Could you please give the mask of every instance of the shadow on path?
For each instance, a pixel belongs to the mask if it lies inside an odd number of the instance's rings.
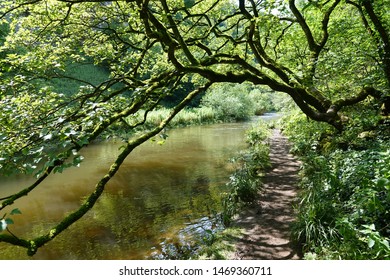
[[[298,249],[294,246],[290,240],[290,228],[295,216],[293,208],[297,192],[298,173],[300,164],[289,152],[289,146],[286,138],[280,134],[280,130],[274,130],[270,141],[270,153],[271,167],[263,179],[263,186],[259,200],[251,206],[243,210],[233,225],[244,229],[244,234],[241,239],[236,241],[236,251],[234,259],[260,259],[267,260],[300,259],[301,257]]]

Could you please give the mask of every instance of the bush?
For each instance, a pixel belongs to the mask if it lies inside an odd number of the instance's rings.
[[[241,152],[237,157],[232,159],[232,162],[236,163],[237,167],[236,171],[231,175],[228,183],[229,191],[223,199],[223,209],[222,220],[226,226],[230,224],[234,216],[240,208],[244,205],[252,202],[256,199],[261,188],[261,177],[264,170],[270,166],[269,155],[269,146],[266,140],[269,138],[269,131],[264,123],[259,123],[247,132],[247,141],[250,147],[246,150]]]
[[[280,92],[276,92],[267,88],[256,87],[250,91],[249,96],[252,101],[254,109],[254,115],[261,115],[268,112],[272,112],[286,110],[290,110],[295,104],[289,96],[285,94]]]
[[[302,243],[307,256],[323,259],[390,259],[390,249],[389,245],[390,229],[390,143],[383,140],[386,135],[366,138],[362,130],[372,126],[361,125],[357,119],[343,134],[337,134],[328,126],[307,120],[302,114],[298,114],[284,120],[284,129],[293,143],[293,151],[299,155],[302,162],[300,201],[298,208],[298,215],[293,232],[294,238]]]
[[[201,105],[205,107],[211,107],[215,112],[217,118],[224,121],[229,120],[245,120],[250,118],[253,114],[254,109],[253,107],[253,103],[249,95],[249,91],[248,87],[244,85],[228,84],[218,84],[208,91],[201,101]]]

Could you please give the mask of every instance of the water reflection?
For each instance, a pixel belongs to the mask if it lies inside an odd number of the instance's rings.
[[[165,144],[161,146],[157,142],[149,142],[136,149],[123,164],[119,172],[109,183],[105,192],[96,205],[86,216],[40,250],[33,258],[38,259],[144,259],[154,255],[161,256],[167,248],[164,244],[186,244],[185,239],[189,232],[199,227],[210,229],[216,225],[213,221],[214,213],[220,210],[220,198],[229,173],[228,159],[245,146],[244,132],[250,123],[235,123],[185,128],[168,131],[169,136]],[[108,164],[114,161],[120,149],[120,143],[106,143],[92,145],[83,151],[85,161],[80,168],[69,169],[62,174],[55,174],[36,190],[27,197],[19,200],[14,206],[19,208],[24,213],[15,217],[12,230],[16,235],[31,237],[43,232],[62,219],[65,213],[73,210],[78,207],[81,201],[93,188],[98,179],[106,172]],[[31,180],[27,178],[20,177],[0,181],[0,197],[6,196],[27,185]],[[20,259],[27,258],[25,250],[4,244],[0,244],[0,257],[4,259]]]

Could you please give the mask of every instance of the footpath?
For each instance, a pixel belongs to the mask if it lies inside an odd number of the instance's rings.
[[[236,243],[236,252],[232,259],[249,260],[253,259],[270,260],[277,260],[300,259],[299,251],[290,240],[290,228],[295,216],[293,205],[296,201],[299,163],[289,152],[289,145],[287,139],[281,134],[279,130],[275,129],[270,139],[270,158],[272,166],[267,172],[263,179],[263,186],[260,197],[254,204],[247,208],[245,208],[235,221],[234,226],[244,229],[244,234]]]

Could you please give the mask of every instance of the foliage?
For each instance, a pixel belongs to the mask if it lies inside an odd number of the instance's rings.
[[[68,79],[55,79],[51,80],[48,84],[52,87],[53,91],[62,93],[65,95],[72,95],[85,85],[82,81],[87,81],[93,85],[97,86],[105,81],[109,78],[110,73],[104,67],[95,65],[94,66],[93,61],[86,61],[82,63],[73,63],[67,66],[64,70],[64,74],[70,78]]]
[[[245,120],[254,115],[261,115],[267,112],[275,111],[279,111],[286,107],[288,102],[286,96],[270,91],[260,87],[251,86],[250,83],[240,84],[223,83],[225,84],[217,84],[210,88],[203,97],[200,104],[204,107],[211,107],[216,113],[215,117],[223,121],[230,120]]]
[[[326,127],[307,120],[299,114],[284,120],[285,130],[293,144],[293,149],[303,162],[300,198],[297,221],[294,228],[294,235],[303,245],[308,256],[322,259],[326,258],[337,259],[390,259],[390,249],[389,245],[390,235],[390,205],[389,156],[390,148],[388,140],[390,136],[388,132],[375,135],[375,137],[364,131],[366,120],[357,121],[346,133],[336,135]]]
[[[146,129],[150,129],[168,117],[170,113],[170,109],[162,107],[149,112],[146,112],[141,110],[137,116],[133,116],[124,118],[125,123],[115,132],[117,133],[123,130],[128,133],[141,132]],[[208,107],[202,107],[200,108],[197,107],[193,108],[185,108],[166,126],[171,128],[174,127],[182,127],[186,126],[193,125],[209,124],[219,122],[219,121],[214,110]],[[127,131],[127,128],[132,126],[135,123],[141,122],[143,118],[145,113],[147,113],[147,118],[144,123],[135,130]]]
[[[0,221],[0,231],[8,230],[9,232],[8,225],[13,224],[14,224],[14,222],[11,218],[7,217],[7,212],[6,215],[5,213]],[[17,208],[16,208],[12,210],[9,215],[11,216],[13,215],[22,214],[20,210]]]
[[[133,1],[12,0],[0,2],[0,175],[4,176],[19,173],[34,175],[37,181],[2,200],[0,211],[35,189],[54,172],[60,172],[65,168],[79,165],[82,161],[80,151],[99,137],[112,135],[118,126],[125,125],[128,131],[136,130],[147,122],[148,114],[163,104],[168,104],[172,111],[166,118],[134,138],[124,140],[124,149],[79,208],[67,216],[49,231],[30,240],[5,234],[0,234],[0,240],[26,248],[31,255],[86,214],[95,204],[108,182],[116,173],[125,158],[139,145],[158,134],[184,108],[197,102],[213,85],[217,91],[227,86],[214,86],[223,83],[263,86],[289,95],[297,106],[311,119],[332,125],[339,131],[348,130],[358,111],[349,109],[363,102],[366,109],[363,113],[375,111],[377,116],[369,119],[381,121],[389,115],[390,56],[388,0],[368,1],[321,0],[317,1],[237,1],[221,0],[179,1],[169,0]],[[247,102],[246,93],[221,90],[222,98],[213,100],[225,114],[244,119],[254,104]],[[98,70],[94,76],[85,74],[83,69]]]
[[[249,119],[249,117],[253,115],[253,109],[254,111],[252,100],[249,95],[249,89],[243,85],[238,85],[225,83],[223,84],[214,86],[210,89],[202,99],[201,106],[212,108],[216,113],[216,118],[224,120],[224,119],[231,120],[244,120]]]
[[[261,115],[267,112],[282,111],[286,109],[290,106],[292,100],[289,96],[282,93],[274,92],[266,89],[262,87],[260,88],[253,88],[249,95],[249,96],[252,101],[254,109],[254,115]]]
[[[227,184],[229,191],[225,196],[223,200],[223,205],[224,209],[222,215],[223,221],[225,225],[229,225],[237,212],[242,206],[255,200],[261,187],[261,177],[263,173],[270,165],[269,156],[269,146],[266,140],[269,136],[269,131],[264,123],[258,123],[247,132],[247,141],[249,145],[248,149],[240,153],[240,155],[232,159],[233,163],[237,164],[237,170],[230,176],[230,180]]]

